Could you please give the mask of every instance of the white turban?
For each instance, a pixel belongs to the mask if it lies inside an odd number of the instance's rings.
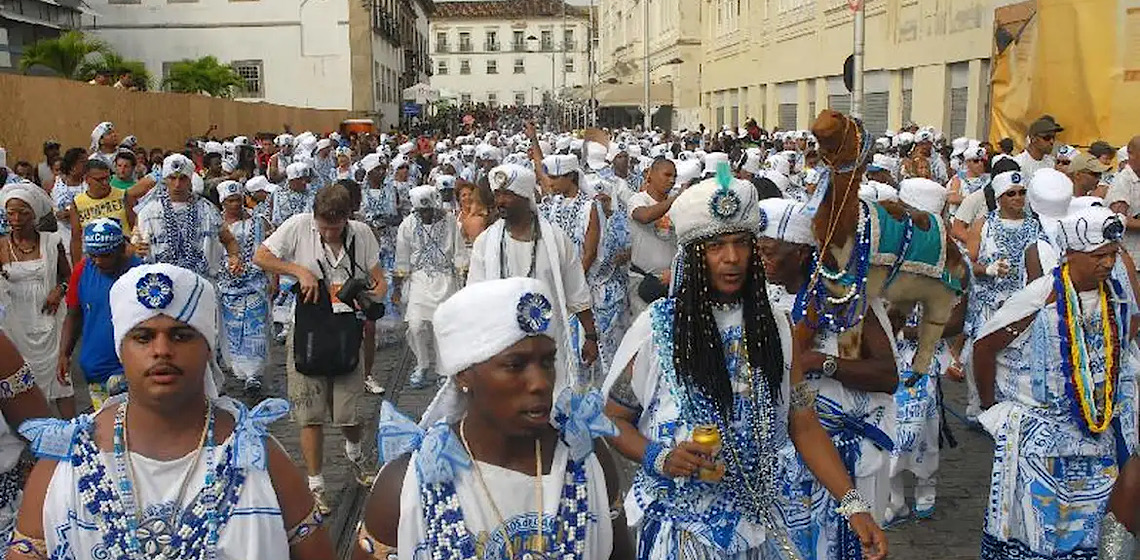
[[[910,206],[919,210],[933,214],[941,214],[948,195],[948,190],[936,182],[926,178],[917,177],[905,179],[899,184],[898,195],[900,200]]]
[[[513,277],[470,284],[440,304],[433,315],[434,335],[439,358],[438,373],[447,379],[423,415],[420,426],[430,426],[440,419],[455,420],[462,415],[464,407],[454,376],[476,365],[486,362],[519,341],[531,336],[546,336],[558,341],[559,332],[553,307],[554,299],[548,286],[543,281],[522,277]],[[568,378],[555,379],[554,396],[569,384]]]
[[[212,352],[217,335],[217,315],[215,290],[207,280],[189,270],[163,263],[142,265],[129,269],[112,285],[109,296],[114,336],[114,348],[121,359],[121,345],[128,332],[139,324],[159,315],[166,315],[193,328],[203,336]],[[207,396],[214,399],[219,395],[208,367],[204,374]]]
[[[382,165],[382,163],[380,155],[375,153],[369,153],[360,160],[360,167],[367,173]]]
[[[262,191],[265,192],[271,192],[275,189],[275,185],[272,185],[265,176],[257,175],[248,180],[245,185],[245,189],[250,193]]]
[[[215,141],[207,141],[204,146],[203,150],[206,154],[210,154],[223,155],[225,151],[223,144]]]
[[[426,185],[420,185],[409,190],[409,196],[413,209],[419,209],[440,208],[442,204],[441,196],[438,190],[434,186]]]
[[[517,195],[529,199],[533,205],[536,197],[537,183],[534,172],[522,166],[506,164],[495,167],[489,172],[488,177],[490,186],[493,191],[505,189]]]
[[[162,167],[162,178],[165,179],[175,175],[190,176],[195,176],[195,167],[192,161],[188,158],[181,154],[172,154],[164,159]]]
[[[759,225],[758,232],[760,236],[803,245],[816,246],[816,241],[812,231],[812,216],[806,210],[806,205],[791,199],[779,198],[768,198],[759,201]]]
[[[1027,186],[1027,182],[1023,173],[1019,171],[1007,171],[999,174],[993,177],[991,184],[993,189],[995,198],[999,197],[1012,188],[1016,186]],[[1071,193],[1072,187],[1070,182],[1069,190]]]
[[[232,196],[245,194],[245,189],[240,182],[231,180],[227,180],[219,183],[216,187],[219,201],[224,201]]]
[[[1093,252],[1106,245],[1120,240],[1124,232],[1124,223],[1121,216],[1102,206],[1091,206],[1075,212],[1060,220],[1058,239],[1061,251]]]
[[[560,177],[571,173],[580,171],[581,167],[577,156],[571,154],[569,155],[551,155],[546,157],[542,160],[544,171],[548,176],[555,177]]]
[[[100,122],[93,130],[91,134],[91,142],[90,151],[94,153],[98,151],[100,141],[105,136],[114,130],[114,125],[110,122]]]
[[[20,200],[30,207],[36,220],[38,220],[52,211],[53,203],[51,199],[43,189],[31,182],[23,181],[18,183],[9,184],[0,190],[0,206],[6,207],[9,200]]]
[[[679,245],[683,246],[721,234],[744,231],[755,234],[759,226],[758,195],[751,182],[733,178],[725,188],[721,186],[716,177],[704,180],[684,190],[674,201],[667,214],[674,226]]]
[[[290,164],[286,168],[286,174],[287,180],[300,179],[306,179],[310,178],[310,167],[307,163],[298,161]]]

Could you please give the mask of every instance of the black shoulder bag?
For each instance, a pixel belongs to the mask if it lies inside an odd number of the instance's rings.
[[[294,285],[293,290],[298,296],[296,303],[293,347],[295,367],[299,373],[312,377],[336,377],[354,372],[358,366],[363,335],[363,322],[355,312],[334,313],[327,279],[328,275],[320,259],[317,260],[323,277],[318,281],[318,297],[316,303],[304,303],[300,297],[299,284]],[[348,247],[351,270],[355,272],[355,237]]]

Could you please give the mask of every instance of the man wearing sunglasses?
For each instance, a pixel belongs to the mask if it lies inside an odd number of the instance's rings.
[[[1103,180],[1104,173],[1109,170],[1108,166],[1092,155],[1080,153],[1073,157],[1068,167],[1068,174],[1074,185],[1074,197],[1095,196],[1103,199],[1108,189],[1108,185]]]
[[[1038,169],[1055,167],[1056,161],[1052,154],[1056,135],[1064,130],[1051,116],[1043,116],[1032,123],[1028,130],[1027,144],[1024,151],[1014,157],[1024,175],[1031,178]]]
[[[1116,173],[1105,196],[1105,202],[1113,211],[1127,216],[1126,229],[1123,241],[1125,247],[1130,254],[1135,255],[1140,254],[1140,135],[1131,139],[1127,146],[1127,159],[1121,158],[1126,163],[1120,171]]]

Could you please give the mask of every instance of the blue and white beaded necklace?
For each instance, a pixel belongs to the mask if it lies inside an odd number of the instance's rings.
[[[185,212],[175,209],[169,196],[161,196],[163,228],[163,234],[166,238],[165,250],[159,257],[160,261],[183,267],[205,275],[208,269],[201,244],[202,228],[201,217],[197,198],[192,195]]]

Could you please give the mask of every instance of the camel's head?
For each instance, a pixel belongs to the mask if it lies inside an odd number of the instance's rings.
[[[821,157],[830,164],[839,164],[854,161],[858,156],[859,151],[858,132],[855,122],[839,112],[830,109],[821,111],[812,127],[812,133],[816,137]]]

